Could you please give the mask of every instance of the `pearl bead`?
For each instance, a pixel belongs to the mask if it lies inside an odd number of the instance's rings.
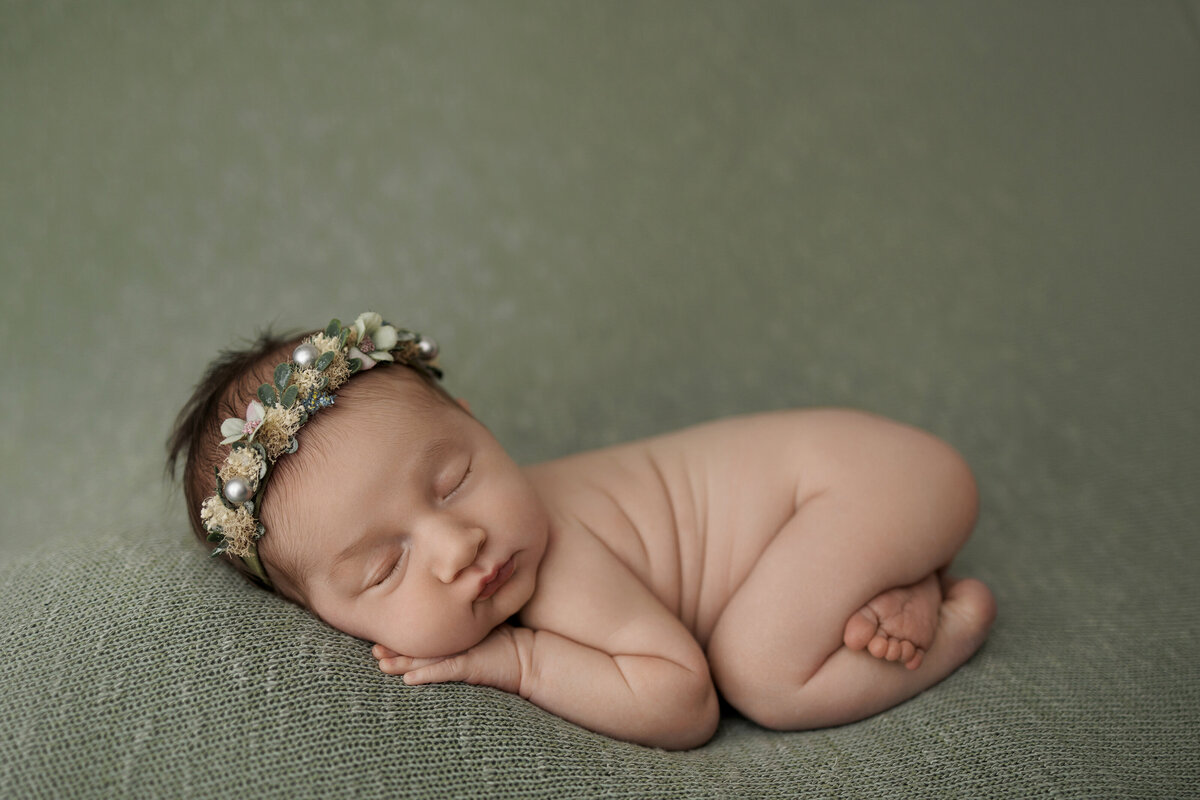
[[[301,368],[307,368],[313,366],[319,357],[319,353],[316,347],[310,343],[304,343],[295,348],[292,355],[292,359],[295,364]]]
[[[246,481],[240,478],[233,478],[223,484],[223,494],[228,501],[236,505],[240,505],[250,498],[251,492],[250,487]]]
[[[417,343],[418,356],[425,361],[431,361],[437,357],[439,350],[437,342],[431,338],[422,336]]]

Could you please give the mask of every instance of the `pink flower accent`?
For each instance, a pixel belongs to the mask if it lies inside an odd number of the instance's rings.
[[[360,370],[368,370],[372,368],[377,364],[376,360],[372,358],[357,347],[353,345],[349,351],[349,357],[360,359]]]
[[[253,439],[255,433],[264,420],[265,414],[265,407],[255,399],[248,404],[245,419],[237,418],[226,418],[222,424],[221,433],[225,437],[220,444],[230,444],[243,438]]]

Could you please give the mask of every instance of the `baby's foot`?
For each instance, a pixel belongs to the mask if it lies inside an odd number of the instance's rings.
[[[941,588],[936,574],[932,574],[923,580],[910,586],[891,589],[879,594],[851,617],[844,629],[844,644],[851,650],[867,650],[872,656],[889,661],[900,661],[910,670],[919,667],[926,651],[932,643],[937,626],[942,598]]]

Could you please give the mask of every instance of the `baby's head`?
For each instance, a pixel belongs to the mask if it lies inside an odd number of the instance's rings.
[[[348,330],[336,326],[306,337],[263,336],[249,349],[226,353],[212,365],[180,415],[169,444],[169,467],[185,456],[183,482],[193,528],[200,537],[217,543],[225,558],[258,583],[275,590],[345,632],[414,657],[446,655],[469,648],[522,607],[532,596],[549,526],[544,507],[529,481],[487,429],[441,387],[429,339],[396,339],[376,315],[364,315]],[[356,347],[372,334],[392,350],[373,350],[374,360]]]

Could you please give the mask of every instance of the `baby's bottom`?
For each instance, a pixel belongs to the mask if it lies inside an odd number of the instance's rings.
[[[995,615],[994,601],[987,587],[975,580],[930,579],[949,564],[969,535],[977,514],[977,494],[970,472],[955,452],[929,434],[878,418],[846,412],[829,412],[815,440],[817,484],[765,549],[749,575],[728,602],[706,646],[715,683],[728,702],[752,720],[771,728],[796,730],[843,724],[873,715],[915,695],[946,677],[979,649]],[[913,600],[908,627],[920,626],[922,612],[933,626],[932,643],[920,657],[904,632],[888,643],[886,613],[872,613],[898,598],[888,591],[907,586]],[[884,623],[879,632],[868,629],[876,622]]]

